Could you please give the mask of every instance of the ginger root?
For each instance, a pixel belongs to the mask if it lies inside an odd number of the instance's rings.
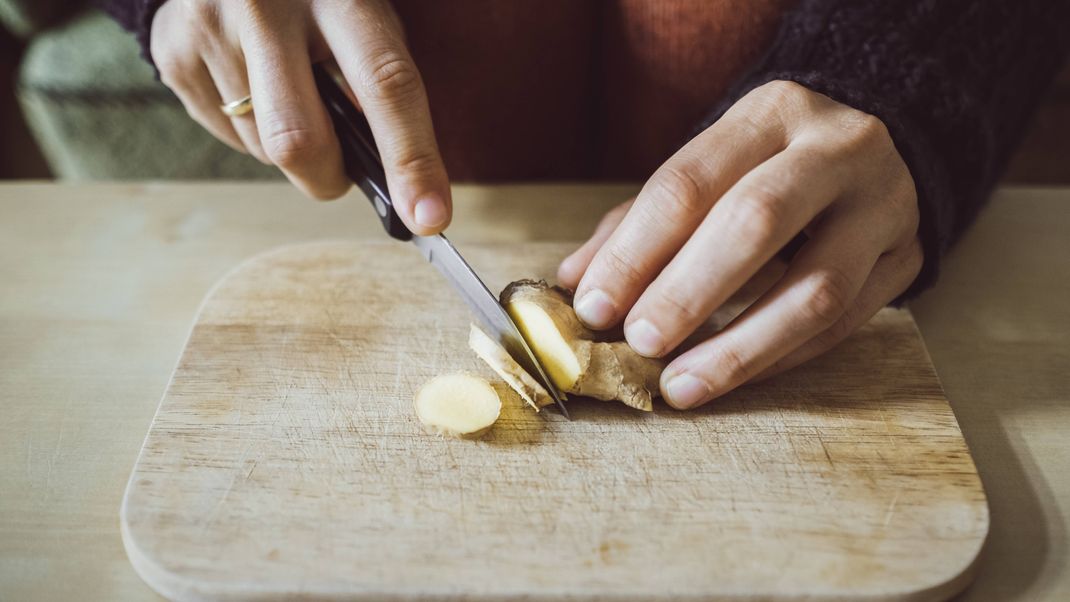
[[[555,385],[562,391],[603,400],[618,400],[633,408],[645,411],[653,411],[652,399],[659,394],[659,379],[665,364],[662,360],[642,357],[622,340],[607,341],[583,325],[572,310],[572,293],[559,287],[550,287],[543,281],[521,280],[511,284],[502,292],[500,300]]]
[[[423,385],[415,395],[414,404],[417,417],[427,430],[443,435],[464,438],[477,438],[485,433],[499,417],[502,404],[499,396],[492,386],[482,378],[466,374],[446,374],[434,378]]]
[[[554,403],[547,390],[516,362],[502,346],[474,324],[470,325],[469,347],[485,362],[529,405],[537,411],[543,406]]]

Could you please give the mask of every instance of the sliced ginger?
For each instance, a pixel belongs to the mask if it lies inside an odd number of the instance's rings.
[[[506,306],[507,310],[547,373],[550,380],[561,390],[568,390],[579,379],[582,371],[579,360],[549,312],[563,310],[552,308],[546,308],[547,303],[527,300],[517,300]],[[558,319],[566,323],[570,322],[568,315],[563,315]],[[566,310],[571,311],[570,306],[564,306]]]
[[[499,395],[485,379],[466,374],[447,374],[433,378],[422,386],[415,396],[414,403],[417,416],[421,423],[430,431],[448,436],[466,438],[477,438],[485,433],[499,417],[502,405]]]
[[[653,411],[652,399],[659,393],[659,379],[665,364],[662,360],[642,357],[623,341],[602,341],[576,317],[571,305],[571,292],[557,287],[550,287],[544,281],[521,280],[511,284],[501,293],[501,301],[553,382],[562,391],[604,400],[619,400],[631,407],[645,411]]]
[[[523,280],[512,283],[502,292],[501,302],[553,382],[561,391],[604,400],[619,400],[631,407],[645,411],[653,411],[652,401],[659,391],[658,382],[665,363],[661,360],[642,357],[621,340],[609,341],[584,326],[576,316],[571,306],[571,292],[541,282]],[[502,402],[494,388],[484,379],[466,374],[447,374],[430,379],[416,394],[414,404],[419,421],[430,431],[453,437],[477,438],[486,432],[500,416]],[[469,346],[511,387],[536,410],[553,402],[545,388],[521,367],[499,344],[473,324],[469,336]]]
[[[553,403],[552,399],[544,387],[529,374],[509,355],[507,351],[488,335],[473,324],[470,328],[469,347],[485,362],[513,389],[517,392],[522,399],[537,411],[543,406]]]

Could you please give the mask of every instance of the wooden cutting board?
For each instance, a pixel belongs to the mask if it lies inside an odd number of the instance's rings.
[[[318,243],[281,249],[252,259],[228,275],[206,299],[130,478],[121,514],[123,540],[134,568],[160,593],[178,599],[317,598],[393,599],[658,600],[701,599],[940,599],[963,589],[988,529],[988,510],[978,475],[909,312],[888,309],[829,355],[779,377],[738,391],[698,411],[678,412],[660,404],[650,415],[617,404],[585,400],[571,402],[572,422],[548,411],[535,415],[502,385],[503,417],[482,441],[449,440],[423,433],[411,409],[412,394],[429,377],[454,370],[493,375],[465,346],[470,315],[440,277],[407,245],[385,243]],[[494,291],[520,276],[549,276],[570,245],[528,244],[463,249]]]

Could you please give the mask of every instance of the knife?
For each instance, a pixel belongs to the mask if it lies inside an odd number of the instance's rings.
[[[444,235],[416,236],[403,223],[393,207],[384,170],[369,124],[361,112],[357,110],[348,87],[336,65],[321,62],[313,67],[317,88],[330,116],[341,147],[346,174],[362,191],[372,204],[386,232],[397,240],[412,242],[421,252],[426,260],[440,272],[465,301],[494,339],[531,375],[545,388],[562,414],[568,418],[563,395],[553,383],[508,314],[475,272]]]

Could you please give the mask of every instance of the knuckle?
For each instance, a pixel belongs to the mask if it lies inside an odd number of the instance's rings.
[[[883,121],[872,114],[855,110],[850,111],[845,124],[847,128],[867,138],[884,139],[890,139],[889,133]]]
[[[767,96],[773,101],[788,102],[797,102],[803,98],[807,89],[796,82],[788,80],[773,80],[760,87]]]
[[[664,215],[671,219],[697,212],[705,209],[702,197],[702,186],[690,170],[666,166],[658,170],[651,179],[655,204]]]
[[[847,311],[850,305],[852,288],[850,280],[845,273],[838,269],[829,267],[811,278],[808,292],[805,298],[804,311],[811,320],[821,325],[829,326],[835,324]]]
[[[643,281],[643,275],[640,269],[636,265],[634,259],[630,257],[617,246],[610,246],[605,248],[605,263],[611,275],[613,280],[618,282],[623,281],[626,287],[639,284]]]
[[[307,127],[287,123],[269,118],[265,120],[261,128],[261,144],[267,157],[276,165],[284,170],[302,166],[307,164],[311,161],[321,158],[328,147],[327,137]]]
[[[713,355],[711,368],[719,377],[720,384],[719,389],[732,386],[746,382],[751,376],[751,371],[748,364],[734,345],[728,344],[720,347]]]
[[[677,328],[684,327],[689,328],[703,321],[707,316],[703,315],[701,306],[690,299],[662,291],[658,291],[654,305],[654,315],[658,315],[660,320]]]
[[[786,203],[782,196],[767,189],[753,188],[744,193],[731,212],[732,231],[736,233],[743,243],[755,246],[761,246],[766,242],[776,237],[782,226]]]
[[[813,94],[805,87],[795,82],[787,80],[773,80],[758,88],[763,105],[770,114],[788,116],[798,116],[812,109]]]
[[[837,122],[838,127],[845,141],[845,151],[852,154],[863,151],[872,152],[873,149],[883,149],[888,155],[895,150],[890,135],[883,121],[871,114],[851,109],[842,112]]]
[[[373,54],[366,62],[361,73],[361,81],[363,89],[374,97],[382,99],[394,99],[410,97],[419,91],[421,83],[419,74],[413,62],[403,53],[395,49],[387,49]]]
[[[183,32],[182,43],[187,44],[193,42],[200,47],[207,40],[211,40],[221,29],[221,21],[220,8],[216,2],[200,0],[185,0],[179,4],[177,19]]]
[[[429,149],[416,147],[407,149],[400,153],[392,162],[393,166],[400,172],[423,175],[435,173],[441,169],[441,163],[436,153]]]
[[[250,22],[257,23],[261,23],[271,14],[272,10],[269,3],[262,0],[239,0],[233,4]],[[191,0],[196,3],[204,3],[203,0]]]
[[[207,25],[214,25],[218,23],[218,8],[214,2],[207,2],[203,0],[184,0],[181,5],[188,24],[199,27]]]

